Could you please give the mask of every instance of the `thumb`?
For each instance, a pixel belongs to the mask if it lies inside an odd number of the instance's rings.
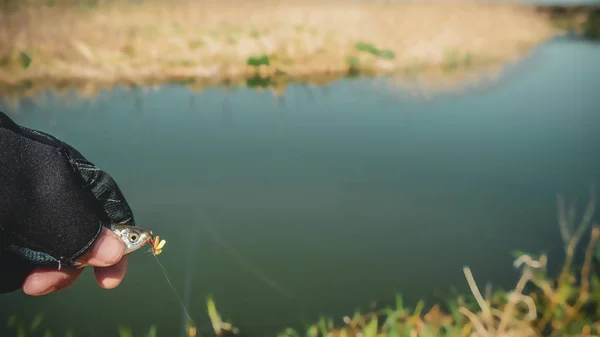
[[[120,261],[124,254],[125,249],[125,245],[119,237],[107,228],[103,228],[99,236],[95,241],[91,248],[82,257],[77,260],[77,262],[87,265],[98,267],[105,267],[113,265]]]

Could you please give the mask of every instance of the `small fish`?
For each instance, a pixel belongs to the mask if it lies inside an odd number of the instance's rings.
[[[149,242],[152,242],[153,236],[152,230],[147,230],[139,227],[118,224],[118,225],[111,225],[111,231],[121,238],[124,243],[125,243],[126,247],[124,254],[128,254],[132,252],[137,250],[145,245]]]
[[[122,240],[125,245],[125,249],[124,254],[128,254],[135,251],[139,249],[145,245],[150,242],[154,245],[153,234],[151,230],[147,230],[139,227],[119,224],[111,224],[110,230],[118,236]],[[78,269],[82,268],[87,265],[79,262],[75,262],[74,266]]]

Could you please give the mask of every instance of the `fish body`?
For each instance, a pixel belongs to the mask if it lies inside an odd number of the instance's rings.
[[[147,230],[136,226],[131,226],[119,224],[112,224],[109,229],[120,238],[123,242],[125,246],[124,255],[131,253],[139,249],[149,243],[153,244],[153,240],[154,236],[151,230]],[[74,266],[79,269],[84,267],[87,265],[79,262],[75,262]]]

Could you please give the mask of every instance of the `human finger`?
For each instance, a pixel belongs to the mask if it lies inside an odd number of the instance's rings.
[[[26,278],[22,287],[24,293],[33,296],[38,296],[56,292],[70,287],[79,277],[84,269],[66,268],[59,270],[47,268],[35,268]]]
[[[122,281],[126,273],[127,268],[129,259],[129,255],[126,255],[121,258],[119,262],[113,265],[106,267],[94,267],[94,274],[97,282],[99,286],[105,289],[112,289],[118,286]]]
[[[79,259],[78,262],[95,267],[105,267],[113,265],[119,262],[123,256],[125,249],[125,245],[119,237],[111,231],[103,227],[101,233],[92,246],[90,250]]]

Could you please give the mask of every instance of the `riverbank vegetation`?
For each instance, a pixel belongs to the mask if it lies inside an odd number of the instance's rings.
[[[564,260],[559,274],[555,276],[547,274],[548,258],[545,254],[516,253],[514,267],[520,269],[521,275],[514,288],[507,291],[487,288],[483,294],[469,267],[464,267],[463,271],[471,292],[468,296],[461,296],[446,303],[431,305],[426,313],[423,300],[414,308],[406,308],[399,294],[396,298],[396,305],[377,311],[345,317],[337,325],[331,320],[322,318],[305,332],[300,333],[292,329],[283,330],[277,337],[383,337],[415,337],[419,336],[476,337],[595,336],[600,335],[600,226],[592,221],[597,203],[593,188],[591,198],[581,218],[577,220],[575,204],[567,205],[562,195],[557,198],[560,233],[564,241]],[[210,299],[207,305],[216,337],[235,331],[230,324],[222,325],[213,303]],[[196,337],[195,330],[191,327],[189,337]],[[580,260],[577,252],[584,252]]]
[[[246,1],[241,0],[209,1],[178,0],[170,1],[146,0],[131,1],[79,0],[3,0],[0,30],[0,92],[30,92],[35,89],[71,87],[93,96],[102,88],[110,88],[116,84],[141,85],[177,82],[203,87],[220,84],[254,84],[258,86],[268,83],[280,87],[291,80],[305,82],[316,77],[331,80],[349,75],[407,74],[412,75],[434,69],[450,73],[463,68],[481,68],[517,59],[533,47],[556,34],[558,29],[552,25],[547,17],[536,12],[533,7],[502,2],[491,4],[462,1],[429,1],[417,3],[389,1],[334,2],[330,1],[268,0]]]
[[[600,5],[590,6],[551,6],[539,8],[538,11],[545,14],[551,20],[554,25],[562,30],[572,32],[581,37],[592,40],[596,40],[600,39]]]
[[[531,254],[520,252],[515,254],[514,267],[520,270],[521,275],[514,287],[509,290],[487,288],[482,292],[469,267],[464,267],[463,272],[472,293],[427,307],[422,300],[413,308],[406,307],[401,295],[397,295],[395,305],[380,310],[363,313],[357,312],[338,321],[323,317],[304,331],[299,331],[290,328],[282,330],[276,337],[432,337],[436,336],[455,337],[479,337],[600,336],[600,226],[593,222],[596,205],[595,193],[593,189],[590,200],[581,216],[577,217],[575,204],[568,205],[562,196],[557,197],[559,230],[564,242],[564,260],[557,276],[548,273],[548,256],[544,254]],[[224,322],[212,299],[208,299],[207,310],[212,325],[209,335],[221,337],[245,334],[229,322]],[[13,317],[8,321],[20,337],[25,337],[29,330],[34,331],[40,326],[41,318],[35,319],[30,328]],[[146,334],[134,334],[124,325],[118,331],[121,337],[144,336],[150,337],[165,336],[153,325]],[[196,337],[201,335],[198,327],[188,325],[188,337]],[[52,336],[48,331],[44,336]]]

